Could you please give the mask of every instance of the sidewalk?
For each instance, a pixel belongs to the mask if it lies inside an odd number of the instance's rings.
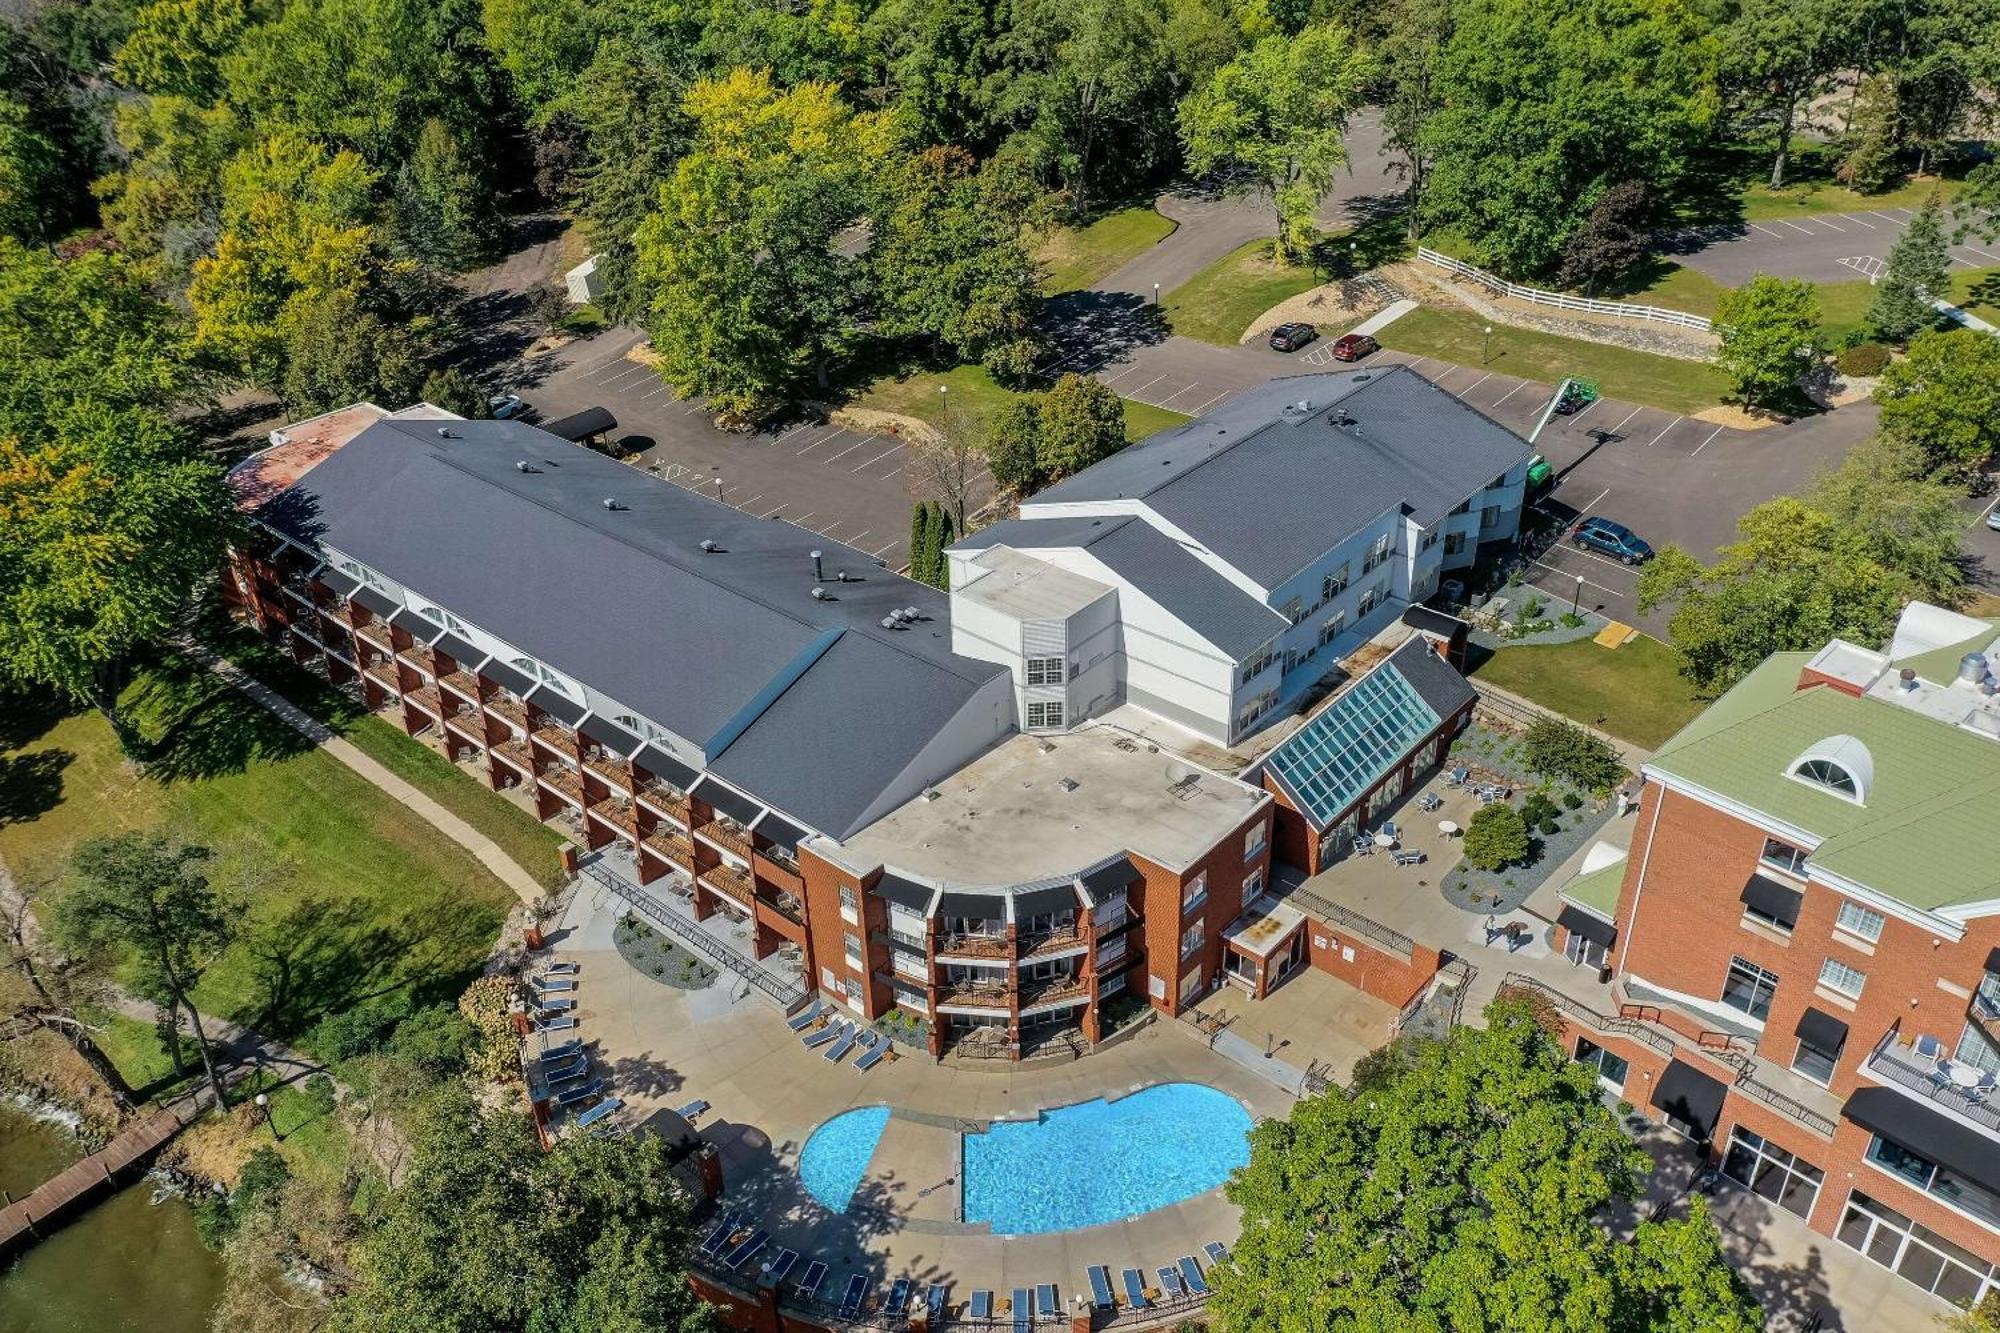
[[[394,799],[400,802],[470,853],[532,909],[545,895],[540,883],[489,838],[405,780],[370,757],[322,723],[243,670],[187,636],[180,637],[177,647]]]

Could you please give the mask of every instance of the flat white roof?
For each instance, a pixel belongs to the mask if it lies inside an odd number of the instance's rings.
[[[1243,914],[1224,931],[1223,937],[1226,942],[1260,958],[1267,958],[1288,939],[1306,919],[1300,911],[1266,894],[1244,908]]]
[[[1108,585],[1011,548],[1000,546],[981,553],[971,563],[986,572],[953,591],[956,597],[986,607],[1016,620],[1066,619],[1115,591]]]

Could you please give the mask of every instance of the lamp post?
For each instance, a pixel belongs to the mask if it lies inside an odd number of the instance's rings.
[[[264,1120],[271,1132],[275,1141],[280,1141],[272,1114],[268,1096],[264,1093],[260,1092],[255,1095],[253,1100],[259,1114]]]
[[[1357,244],[1351,240],[1348,246],[1349,266],[1350,276],[1358,275],[1359,270]]]
[[[717,500],[723,500],[724,491],[723,480],[720,475],[719,466],[711,465]]]
[[[1482,347],[1482,365],[1487,364],[1490,359],[1490,338],[1493,331],[1491,324],[1483,326]]]
[[[1581,590],[1585,582],[1585,577],[1579,573],[1575,578],[1572,607],[1572,616],[1578,614],[1580,603]]]

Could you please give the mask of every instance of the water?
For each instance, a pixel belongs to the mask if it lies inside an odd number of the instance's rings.
[[[1215,1188],[1249,1160],[1250,1114],[1230,1096],[1204,1085],[1179,1083],[1154,1086],[1111,1103],[1098,1100],[1046,1112],[1037,1121],[995,1122],[986,1133],[963,1136],[965,1221],[989,1223],[994,1234],[1034,1234],[1098,1225],[1148,1212]]]
[[[821,1204],[836,1213],[845,1211],[870,1161],[891,1113],[887,1107],[867,1107],[845,1112],[821,1124],[809,1138],[800,1156],[799,1175],[808,1192]]]
[[[12,1259],[0,1273],[0,1329],[8,1333],[204,1333],[221,1291],[223,1275],[220,1259],[199,1243],[188,1206],[174,1197],[154,1205],[152,1182],[141,1180],[80,1214],[66,1227]],[[61,1127],[36,1119],[11,1102],[0,1100],[0,1186],[18,1197],[82,1155],[82,1149]]]

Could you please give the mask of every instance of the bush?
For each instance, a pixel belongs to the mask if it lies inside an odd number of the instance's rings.
[[[1574,612],[1565,612],[1559,617],[1559,621],[1565,628],[1580,628],[1586,623],[1584,617]]]
[[[1529,728],[1524,739],[1524,762],[1529,771],[1543,777],[1559,779],[1593,793],[1607,793],[1626,779],[1626,772],[1617,754],[1607,742],[1568,720],[1544,717]]]
[[[306,1037],[305,1046],[329,1064],[344,1061],[377,1047],[402,1020],[407,1012],[401,1005],[391,1002],[357,1007],[330,1015],[314,1025]]]
[[[1033,381],[1042,351],[1041,345],[1032,339],[1022,338],[995,344],[987,349],[982,356],[981,362],[997,382],[1008,388],[1019,388]]]
[[[1877,343],[1867,342],[1842,351],[1835,358],[1837,368],[1844,375],[1858,377],[1870,377],[1878,375],[1888,366],[1891,358],[1889,348]]]
[[[473,982],[458,1000],[458,1011],[477,1033],[478,1043],[469,1062],[471,1072],[486,1080],[496,1082],[518,1075],[518,1038],[509,1015],[515,986],[505,976],[488,976]]]
[[[1565,809],[1573,811],[1579,809],[1584,803],[1583,798],[1574,792],[1565,792],[1561,799],[1561,803]]]
[[[1539,823],[1538,830],[1544,837],[1550,837],[1559,832],[1560,827],[1555,819],[1545,819]]]
[[[1523,821],[1530,825],[1540,824],[1556,817],[1558,809],[1554,802],[1543,792],[1537,791],[1529,794],[1523,802],[1520,811]]]
[[[1467,862],[1477,869],[1495,871],[1509,864],[1523,860],[1528,852],[1528,829],[1519,812],[1509,805],[1497,802],[1482,807],[1471,818],[1463,840],[1464,855]]]

